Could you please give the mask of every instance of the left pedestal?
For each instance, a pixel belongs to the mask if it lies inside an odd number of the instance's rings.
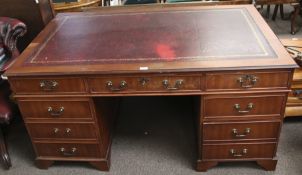
[[[60,97],[55,94],[51,96],[41,95],[38,97],[34,95],[30,95],[27,97],[17,97],[18,103],[28,132],[31,138],[37,158],[36,159],[36,165],[42,169],[46,169],[54,163],[54,161],[78,161],[87,162],[96,168],[103,171],[109,171],[110,165],[111,131],[117,104],[117,98],[101,98],[95,99],[88,97]],[[46,87],[53,83],[41,81]]]

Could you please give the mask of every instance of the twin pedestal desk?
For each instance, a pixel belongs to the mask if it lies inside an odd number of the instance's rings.
[[[161,5],[125,8],[106,8],[101,11],[58,15],[35,39],[6,73],[19,106],[36,154],[36,163],[39,168],[47,168],[55,161],[86,161],[101,170],[108,171],[110,167],[110,157],[112,138],[112,130],[119,97],[126,96],[171,96],[188,95],[196,97],[196,131],[197,145],[191,149],[198,149],[196,167],[197,171],[204,171],[222,161],[255,161],[266,170],[274,170],[277,162],[275,158],[287,97],[294,69],[296,65],[287,52],[257,11],[252,5],[240,6],[225,6],[205,7],[184,5],[175,6]]]

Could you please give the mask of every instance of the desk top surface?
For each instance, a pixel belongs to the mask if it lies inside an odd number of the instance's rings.
[[[288,68],[296,66],[277,38],[253,6],[226,6],[204,7],[189,7],[185,6],[159,8],[158,6],[129,10],[125,8],[111,10],[110,8],[100,12],[64,14],[56,17],[40,34],[21,55],[18,60],[8,71],[6,75],[55,74],[76,74],[136,72],[175,72],[192,71],[261,68]]]

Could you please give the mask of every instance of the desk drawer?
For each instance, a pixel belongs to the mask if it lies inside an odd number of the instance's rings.
[[[104,77],[89,78],[88,81],[90,92],[95,93],[126,93],[143,91],[148,92],[170,92],[193,91],[200,91],[201,87],[200,76],[194,75],[190,76],[149,76],[143,77],[145,76],[139,77],[108,77],[102,78]]]
[[[62,93],[66,93],[70,94],[75,93],[85,93],[86,91],[84,80],[82,78],[72,77],[63,77],[65,78],[57,77],[47,77],[45,78],[29,78],[11,79],[10,82],[15,93],[18,94],[43,94]]]
[[[37,152],[37,156],[46,157],[68,158],[97,158],[101,156],[99,144],[89,143],[35,143],[36,150]]]
[[[215,160],[220,159],[243,159],[250,158],[248,159],[257,158],[272,158],[275,156],[276,148],[276,143],[242,143],[238,144],[211,144],[203,145],[202,154],[203,159],[211,159]]]
[[[247,96],[249,95],[242,96],[236,95],[232,96],[214,97],[209,96],[205,98],[204,113],[205,117],[209,117],[230,116],[235,116],[258,115],[281,115],[282,111],[283,104],[284,104],[286,95],[280,95],[253,95]]]
[[[44,139],[48,138],[53,139],[95,139],[97,138],[96,134],[96,130],[93,124],[94,123],[73,123],[75,124],[69,123],[27,123],[27,129],[29,130],[30,134],[33,139]]]
[[[289,85],[290,72],[284,72],[239,72],[231,73],[227,72],[219,73],[207,73],[206,76],[206,89],[207,91],[211,91],[224,90],[222,91],[231,90],[245,90],[262,89],[281,88],[286,89]]]
[[[254,139],[272,139],[277,140],[277,138],[279,134],[280,124],[282,124],[278,121],[267,121],[261,122],[263,121],[259,122],[236,122],[238,123],[233,122],[209,123],[204,123],[203,126],[203,140],[206,141],[228,141],[233,140]]]
[[[91,110],[90,107],[89,100],[81,99],[75,100],[69,99],[63,100],[65,99],[43,100],[35,99],[27,100],[21,99],[17,101],[24,118],[50,118],[54,119],[67,118],[92,118]]]

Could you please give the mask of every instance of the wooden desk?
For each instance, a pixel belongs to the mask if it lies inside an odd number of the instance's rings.
[[[216,6],[200,7],[183,5],[174,6],[150,6],[125,8],[105,8],[97,12],[58,15],[34,41],[6,73],[10,82],[34,146],[38,168],[47,168],[55,161],[87,161],[101,170],[109,170],[110,162],[111,132],[117,97],[128,96],[145,96],[192,95],[196,97],[196,105],[197,145],[191,149],[198,149],[196,167],[197,171],[204,171],[222,161],[254,161],[267,170],[274,170],[277,162],[275,156],[287,97],[292,77],[293,71],[297,66],[253,5],[237,6]]]

